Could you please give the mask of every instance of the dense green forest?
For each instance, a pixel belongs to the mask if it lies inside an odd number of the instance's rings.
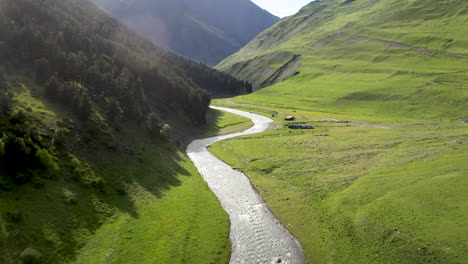
[[[0,197],[0,263],[9,263],[22,259],[24,263],[34,263],[40,259],[50,263],[65,261],[77,250],[78,237],[69,238],[79,230],[94,230],[109,216],[90,205],[92,197],[101,197],[99,201],[118,204],[125,203],[132,192],[124,186],[130,186],[133,178],[124,179],[126,175],[135,176],[132,169],[117,178],[106,172],[101,163],[112,164],[108,157],[119,158],[145,172],[140,178],[153,174],[161,176],[151,178],[145,183],[155,188],[165,181],[174,182],[173,175],[178,175],[181,154],[173,142],[180,139],[171,137],[179,130],[184,130],[187,137],[194,128],[204,125],[211,96],[224,96],[251,92],[251,85],[203,65],[169,53],[138,36],[104,13],[88,0],[0,0]],[[48,243],[39,223],[55,222],[60,243]],[[199,192],[210,204],[208,211],[219,206],[207,189]],[[41,201],[40,195],[47,195],[47,207],[41,211],[34,210],[41,206],[34,201]],[[51,190],[64,187],[75,190],[56,196]],[[74,215],[74,220],[83,223],[77,227],[66,215],[67,210]],[[64,195],[67,204],[75,205],[75,208],[63,208],[62,200]],[[77,205],[80,194],[89,197]],[[202,181],[197,179],[196,188],[204,187]],[[28,248],[49,248],[40,252]],[[151,150],[159,155],[144,155]],[[134,160],[142,164],[135,166]]]
[[[37,150],[44,148],[46,139],[41,139],[40,132],[34,130],[28,121],[30,115],[16,103],[13,96],[15,83],[9,76],[13,76],[20,72],[25,76],[31,76],[37,88],[33,90],[34,96],[44,96],[48,101],[70,109],[91,138],[96,138],[98,133],[111,135],[113,130],[119,129],[119,124],[126,120],[134,121],[151,132],[157,134],[164,128],[164,121],[170,112],[181,112],[191,124],[203,123],[210,100],[210,94],[232,94],[249,92],[250,88],[248,83],[240,81],[202,65],[177,56],[166,53],[139,38],[115,21],[105,16],[88,1],[55,1],[51,0],[35,1],[26,0],[14,1],[2,0],[1,4],[0,31],[0,49],[2,58],[1,69],[2,130],[5,138],[5,155],[17,162],[22,159],[17,155],[27,155],[26,164],[38,163]],[[7,162],[11,167],[23,169],[30,166],[18,166],[13,162]],[[66,119],[61,125],[66,126]],[[83,21],[82,17],[90,18]],[[22,139],[26,142],[17,142]]]

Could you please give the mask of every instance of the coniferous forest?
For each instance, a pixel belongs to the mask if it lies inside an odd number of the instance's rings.
[[[210,101],[210,96],[224,96],[251,92],[251,85],[191,60],[168,53],[141,38],[96,8],[93,3],[81,0],[0,0],[0,99],[2,103],[1,120],[4,148],[3,153],[7,159],[2,167],[9,172],[17,183],[27,182],[36,176],[33,169],[54,168],[52,153],[59,153],[61,146],[66,146],[78,130],[90,142],[100,137],[115,138],[114,132],[121,130],[121,123],[131,121],[158,137],[167,133],[168,127],[167,122],[171,122],[175,113],[183,117],[183,121],[193,126],[203,124]],[[41,97],[50,103],[66,109],[79,121],[73,126],[67,117],[60,122],[61,127],[78,126],[73,129],[66,129],[69,134],[60,136],[62,130],[41,126],[29,109],[23,109],[13,95],[19,91],[19,82],[10,76],[31,80],[30,88],[33,97]],[[54,146],[50,144],[53,138]]]
[[[110,17],[88,0],[0,0],[0,198],[0,263],[69,263],[76,260],[83,247],[112,219],[133,219],[143,226],[148,224],[141,215],[149,214],[155,222],[152,226],[160,231],[167,227],[156,220],[160,216],[179,226],[200,225],[196,232],[209,227],[207,219],[228,222],[219,204],[181,151],[188,139],[196,137],[206,124],[205,117],[212,97],[232,96],[251,92],[251,85],[202,64],[167,52],[141,37]],[[225,249],[227,226],[209,228],[212,237],[221,234],[220,251]],[[194,217],[185,219],[178,218],[177,214],[190,202],[204,203],[203,208],[189,207],[184,213]],[[168,192],[180,197],[180,201],[163,201],[159,199]],[[150,252],[167,252],[162,248],[144,242]],[[192,239],[193,243],[206,248],[206,252],[213,249],[208,243]],[[167,239],[166,243],[174,243],[174,248],[184,245],[178,240]],[[186,236],[182,228],[171,231]],[[171,258],[178,254],[187,257],[186,253],[171,253]],[[192,218],[201,214],[205,215],[197,221]],[[86,260],[78,263],[91,263]]]

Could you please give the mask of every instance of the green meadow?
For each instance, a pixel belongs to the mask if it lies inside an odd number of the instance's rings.
[[[253,122],[250,119],[227,112],[222,111],[214,109],[210,109],[207,113],[207,125],[204,129],[202,136],[206,138],[211,136],[222,135],[243,131],[253,126]]]
[[[467,148],[468,130],[467,123],[402,119],[359,116],[355,114],[305,111],[294,108],[286,109],[287,102],[277,108],[254,105],[237,103],[244,98],[230,100],[218,100],[213,104],[247,110],[274,117],[277,122],[276,128],[262,134],[231,139],[216,143],[209,149],[216,155],[234,167],[240,168],[246,173],[274,213],[300,241],[311,263],[465,263],[468,259],[467,248],[468,179]],[[297,118],[293,123],[314,124],[315,130],[291,130],[284,127],[287,122],[282,119],[291,113]],[[350,123],[316,122],[331,119],[351,121]],[[254,93],[251,100],[259,100]]]
[[[4,248],[30,249],[37,253],[44,263],[183,263],[192,262],[215,263],[227,263],[230,256],[229,229],[229,218],[189,160],[179,151],[169,144],[160,146],[149,143],[140,147],[134,156],[118,155],[107,158],[93,165],[98,174],[102,176],[106,187],[98,190],[61,180],[48,183],[38,189],[34,187],[21,187],[21,195],[14,193],[3,193],[0,205],[0,211],[4,217],[0,219],[0,240]],[[19,254],[15,250],[3,251],[3,259],[9,263],[16,263]]]
[[[230,256],[229,229],[229,221],[227,215],[220,206],[216,198],[211,192],[190,161],[180,152],[171,154],[154,146],[148,145],[140,158],[129,164],[128,160],[116,158],[102,164],[104,174],[110,177],[121,177],[125,175],[132,175],[136,182],[122,180],[127,187],[130,196],[127,202],[125,211],[116,210],[105,204],[101,205],[101,209],[109,212],[110,217],[89,237],[73,263],[186,263],[190,262],[227,263]]]

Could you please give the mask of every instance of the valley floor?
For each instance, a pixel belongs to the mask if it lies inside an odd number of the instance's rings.
[[[81,185],[70,181],[58,180],[46,182],[43,187],[21,186],[14,192],[2,191],[0,202],[0,250],[2,263],[19,263],[20,259],[29,258],[47,263],[212,263],[227,263],[230,257],[229,228],[229,221],[228,217],[193,165],[184,154],[168,143],[156,145],[149,142],[134,155],[110,155],[94,166],[105,181],[105,187],[101,189]]]
[[[242,97],[214,101],[215,105],[241,109],[274,117],[278,124],[276,128],[265,133],[232,139],[216,143],[209,150],[232,166],[240,169],[249,176],[273,212],[280,220],[300,241],[311,263],[466,263],[468,259],[468,221],[468,202],[466,194],[468,189],[468,163],[468,125],[459,121],[443,121],[382,118],[342,113],[319,112],[307,109],[295,109],[276,100],[274,104],[253,95],[247,100]],[[315,130],[291,130],[284,127],[288,122],[283,120],[286,115],[294,115],[297,120],[289,122],[315,125]],[[255,105],[246,102],[258,99]]]

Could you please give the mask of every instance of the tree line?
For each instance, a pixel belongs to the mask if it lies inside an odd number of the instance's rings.
[[[161,113],[168,111],[182,110],[194,123],[203,122],[206,110],[210,102],[210,95],[247,93],[251,91],[251,85],[203,65],[175,55],[169,54],[155,47],[150,43],[138,37],[111,18],[105,16],[88,1],[68,0],[61,1],[51,0],[5,0],[1,2],[2,14],[0,21],[0,31],[3,44],[1,48],[7,51],[6,59],[18,68],[33,64],[37,82],[46,87],[48,97],[72,106],[86,119],[89,114],[86,108],[93,104],[109,107],[104,111],[110,113],[116,109],[121,109],[124,117],[136,120],[143,120],[152,112]]]
[[[157,138],[167,138],[170,127],[166,124],[172,116],[184,115],[191,126],[205,122],[205,115],[213,95],[231,95],[252,91],[249,84],[190,60],[165,52],[127,29],[95,7],[93,3],[85,0],[0,0],[0,172],[12,175],[13,181],[19,184],[38,180],[45,175],[51,175],[70,159],[70,151],[59,147],[71,143],[79,133],[92,133],[82,138],[96,138],[96,134],[110,133],[101,127],[103,122],[114,131],[121,129],[121,123],[134,122]],[[15,92],[4,76],[27,76],[34,81],[47,101],[60,105],[78,121],[75,128],[68,126],[66,120],[57,125],[70,133],[57,135],[45,134],[35,128],[43,125],[37,119],[39,115],[25,112],[15,99]],[[170,114],[177,111],[177,115]]]

